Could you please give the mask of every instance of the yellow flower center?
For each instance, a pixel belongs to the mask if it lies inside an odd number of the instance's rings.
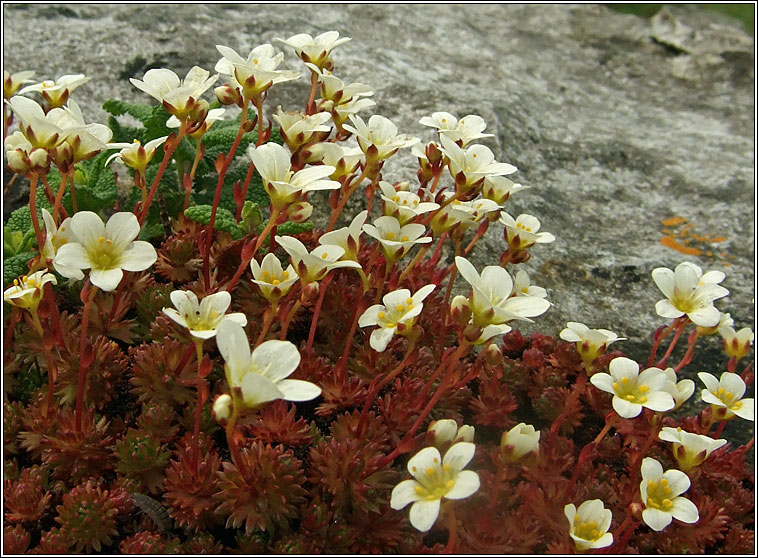
[[[422,472],[418,472],[417,468],[411,468],[418,485],[415,488],[415,492],[424,500],[438,500],[447,494],[455,485],[455,479],[457,472],[452,470],[449,464],[440,466],[438,459],[434,459],[434,466],[429,466]]]
[[[596,521],[583,522],[579,518],[575,518],[574,523],[574,535],[582,539],[589,541],[594,541],[600,538],[604,533],[599,530]]]
[[[649,386],[645,384],[637,385],[636,380],[632,381],[627,377],[623,377],[619,382],[613,382],[612,386],[617,397],[624,399],[632,403],[639,404],[643,404],[647,402],[647,397],[645,394],[649,392]]]
[[[97,246],[92,246],[88,251],[88,255],[91,262],[93,270],[102,270],[104,271],[118,268],[121,260],[121,255],[120,251],[115,250],[112,241],[104,237],[100,237],[97,242]]]
[[[669,511],[673,506],[673,501],[669,498],[672,494],[672,490],[668,485],[668,481],[664,478],[657,482],[653,480],[648,481],[647,490],[647,499],[645,503],[647,507],[658,509],[664,511]]]

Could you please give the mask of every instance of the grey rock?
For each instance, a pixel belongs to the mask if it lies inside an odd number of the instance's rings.
[[[651,21],[613,12],[599,5],[164,5],[60,5],[4,4],[4,65],[12,71],[35,69],[39,78],[82,72],[95,78],[74,94],[90,119],[105,122],[106,114],[98,107],[109,97],[148,103],[148,97],[128,84],[128,77],[142,77],[147,68],[168,67],[183,76],[194,64],[211,70],[219,56],[213,45],[224,44],[244,54],[257,45],[303,32],[314,34],[333,29],[354,39],[335,50],[336,76],[373,86],[377,106],[363,114],[379,113],[393,120],[402,131],[431,141],[434,135],[417,120],[436,111],[482,115],[495,137],[483,142],[494,150],[497,159],[518,166],[517,181],[533,187],[513,197],[506,209],[514,216],[523,212],[535,215],[557,241],[534,249],[532,259],[523,265],[536,284],[546,287],[554,306],[525,329],[557,335],[568,320],[610,329],[629,339],[618,347],[644,362],[653,330],[665,322],[655,315],[654,303],[662,297],[649,276],[653,268],[691,261],[706,269],[724,269],[730,296],[716,305],[731,314],[737,327],[754,326],[754,43],[734,21],[684,6],[671,6]],[[662,220],[682,216],[700,237],[723,237],[723,241],[698,245],[701,255],[683,255],[661,244]],[[719,375],[725,364],[717,337],[706,338],[687,374],[707,370]],[[307,83],[303,80],[273,89],[267,107],[302,108],[307,96]],[[500,227],[494,225],[472,255],[476,267],[495,264],[503,245]],[[398,154],[385,165],[386,180],[415,180],[415,161],[409,152]],[[287,67],[302,67],[288,48]]]

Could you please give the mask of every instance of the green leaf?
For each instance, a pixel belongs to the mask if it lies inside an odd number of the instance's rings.
[[[77,185],[76,190],[77,203],[79,211],[86,210],[97,212],[106,208],[112,207],[116,199],[117,191],[117,187],[114,175],[110,168],[105,168],[105,162],[110,154],[102,153],[92,159],[89,170],[86,176],[86,180],[85,184]]]
[[[36,252],[23,252],[4,259],[3,266],[4,289],[18,277],[27,274],[29,269],[27,263],[36,256]]]
[[[153,110],[153,106],[149,105],[130,103],[114,99],[110,99],[103,104],[102,108],[106,111],[117,116],[125,114],[128,114],[139,120],[144,124],[152,116]]]
[[[302,223],[296,223],[288,221],[277,227],[277,234],[285,236],[291,236],[295,235],[312,230],[314,226],[313,222],[309,221]]]
[[[244,232],[237,223],[234,214],[224,208],[218,207],[214,224],[214,229],[219,231],[228,232],[235,240],[241,238],[244,234]],[[209,224],[212,211],[212,206],[208,205],[199,205],[191,207],[184,211],[184,214],[187,218],[205,225]]]

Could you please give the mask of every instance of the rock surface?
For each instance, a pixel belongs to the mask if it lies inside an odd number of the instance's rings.
[[[653,330],[665,322],[655,315],[654,303],[662,297],[649,276],[653,268],[691,261],[706,269],[724,269],[730,296],[716,305],[733,316],[737,328],[754,325],[754,44],[736,22],[684,6],[671,6],[651,21],[612,12],[598,5],[212,5],[60,5],[4,4],[4,67],[11,71],[34,69],[40,79],[81,72],[95,78],[74,94],[90,120],[107,121],[100,105],[110,97],[149,103],[149,98],[127,82],[153,67],[169,67],[182,76],[194,64],[211,70],[219,57],[214,44],[228,45],[244,54],[257,45],[303,32],[314,34],[333,29],[354,39],[335,50],[336,76],[373,86],[377,105],[361,115],[382,114],[395,122],[401,131],[431,141],[433,134],[417,120],[436,111],[482,115],[495,137],[484,140],[499,160],[518,166],[517,181],[533,187],[513,197],[506,209],[513,215],[533,213],[558,240],[533,250],[533,258],[523,266],[536,284],[546,287],[554,306],[529,329],[556,335],[568,320],[610,329],[630,339],[618,346],[634,358],[645,360]],[[725,362],[718,338],[705,339],[687,375],[706,369],[719,375]],[[301,108],[308,89],[303,79],[274,88],[267,107]],[[495,264],[502,245],[501,227],[493,227],[473,256],[476,267]],[[415,161],[407,151],[391,159],[385,167],[386,180],[415,180]],[[667,234],[698,249],[700,255],[685,255],[659,242]],[[687,220],[667,233],[661,221],[675,217]],[[290,50],[285,48],[287,67],[302,67]]]

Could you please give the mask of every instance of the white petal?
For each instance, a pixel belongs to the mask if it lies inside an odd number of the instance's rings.
[[[163,313],[180,325],[184,327],[188,327],[188,326],[183,316],[176,310],[172,308],[163,308]]]
[[[284,379],[275,384],[282,394],[282,399],[290,401],[309,401],[318,397],[321,395],[321,388],[310,382],[299,380]]]
[[[654,480],[657,482],[663,475],[663,470],[661,464],[655,459],[647,457],[643,459],[641,466],[641,471],[643,482],[650,480]]]
[[[604,373],[595,373],[590,378],[590,383],[599,389],[606,392],[611,393],[615,393],[613,386],[614,378],[608,374]]]
[[[699,519],[699,513],[697,508],[694,503],[687,499],[682,497],[672,499],[673,506],[671,510],[671,515],[678,520],[687,523],[696,523]]]
[[[157,253],[155,249],[149,242],[143,241],[134,241],[127,250],[124,251],[119,262],[119,266],[126,271],[142,271],[153,265],[157,260]]]
[[[615,395],[612,400],[612,405],[615,411],[623,418],[633,418],[637,416],[642,412],[642,405],[632,403]]]
[[[731,408],[731,411],[736,415],[746,420],[753,421],[754,419],[754,398],[745,398],[741,400],[742,405],[738,408]]]
[[[115,290],[118,286],[123,276],[123,272],[119,267],[114,269],[104,270],[91,270],[89,276],[91,283],[104,291],[110,292]]]
[[[420,486],[419,483],[414,480],[406,480],[399,483],[392,491],[390,505],[393,509],[398,510],[403,508],[409,504],[418,500],[419,496],[416,492],[416,487]]]
[[[92,266],[89,256],[81,244],[77,243],[70,243],[62,246],[58,249],[54,261],[55,265],[60,265],[66,268],[79,269],[88,269]],[[70,277],[69,275],[62,273],[63,276]]]
[[[712,327],[718,325],[721,314],[719,310],[713,306],[707,306],[709,307],[699,308],[693,311],[687,313],[687,315],[693,323],[702,327]]]
[[[245,314],[241,313],[232,313],[224,316],[223,321],[229,320],[234,322],[238,324],[244,328],[247,324],[247,318]]]
[[[423,471],[430,467],[436,467],[441,458],[439,451],[433,447],[427,447],[418,452],[417,454],[408,461],[407,468],[410,473],[415,476],[417,471]]]
[[[473,457],[476,449],[475,444],[467,442],[459,442],[450,447],[443,459],[443,464],[448,464],[453,470],[460,471],[468,464]]]
[[[439,514],[440,504],[440,500],[423,501],[418,501],[413,504],[410,511],[410,522],[416,529],[422,532],[428,531],[436,521]]]
[[[113,248],[119,251],[123,250],[139,235],[140,229],[139,223],[134,213],[128,212],[119,212],[112,215],[105,226],[106,235],[113,243]]]
[[[707,372],[701,372],[697,375],[705,385],[708,391],[713,392],[717,391],[719,387],[719,381],[716,377],[711,374]]]
[[[270,340],[261,344],[253,351],[252,356],[253,366],[263,375],[275,383],[289,376],[300,364],[300,355],[294,344],[288,341]]]
[[[675,469],[670,469],[663,474],[663,478],[665,478],[669,485],[672,496],[677,496],[687,491],[691,487],[691,482],[686,473]]]
[[[667,318],[676,318],[681,316],[685,313],[675,308],[668,299],[662,299],[656,303],[655,308],[657,314],[662,317]]]
[[[733,394],[734,398],[738,400],[744,395],[746,388],[746,384],[739,375],[729,372],[723,372],[720,378],[720,387],[723,387],[725,391]]]
[[[225,313],[231,304],[231,294],[226,291],[220,291],[206,296],[205,296],[200,303],[200,310],[203,315],[212,313],[212,311],[216,311],[219,316]]]
[[[370,345],[376,352],[383,352],[386,348],[394,334],[394,328],[389,328],[379,327],[373,331],[370,337]]]
[[[454,486],[451,489],[444,497],[450,499],[458,499],[467,498],[478,490],[480,486],[480,480],[478,474],[472,471],[461,471],[456,477]]]
[[[274,382],[260,375],[250,372],[242,376],[240,388],[241,387],[244,401],[247,406],[253,408],[257,407],[264,403],[274,400],[282,398],[283,395]]]
[[[71,219],[71,228],[78,238],[80,243],[85,247],[96,246],[98,242],[99,238],[105,237],[105,226],[99,216],[93,212],[89,211],[79,211]]]
[[[217,330],[216,342],[219,350],[223,357],[231,373],[230,387],[237,387],[243,375],[249,371],[251,355],[250,351],[249,342],[243,328],[238,324],[230,320],[223,320]]]
[[[661,391],[656,391],[648,393],[646,401],[643,406],[655,411],[662,412],[671,410],[674,408],[675,404],[673,397],[669,393]]]
[[[455,257],[455,263],[457,268],[462,277],[472,286],[481,288],[482,281],[473,265],[466,259],[461,257]]]
[[[377,304],[368,308],[364,312],[360,317],[358,323],[360,327],[364,327],[368,326],[377,325],[379,320],[378,316],[379,312],[386,311],[385,305]]]
[[[653,508],[646,508],[642,513],[643,521],[651,528],[656,531],[661,531],[671,523],[672,519],[672,515]]]

